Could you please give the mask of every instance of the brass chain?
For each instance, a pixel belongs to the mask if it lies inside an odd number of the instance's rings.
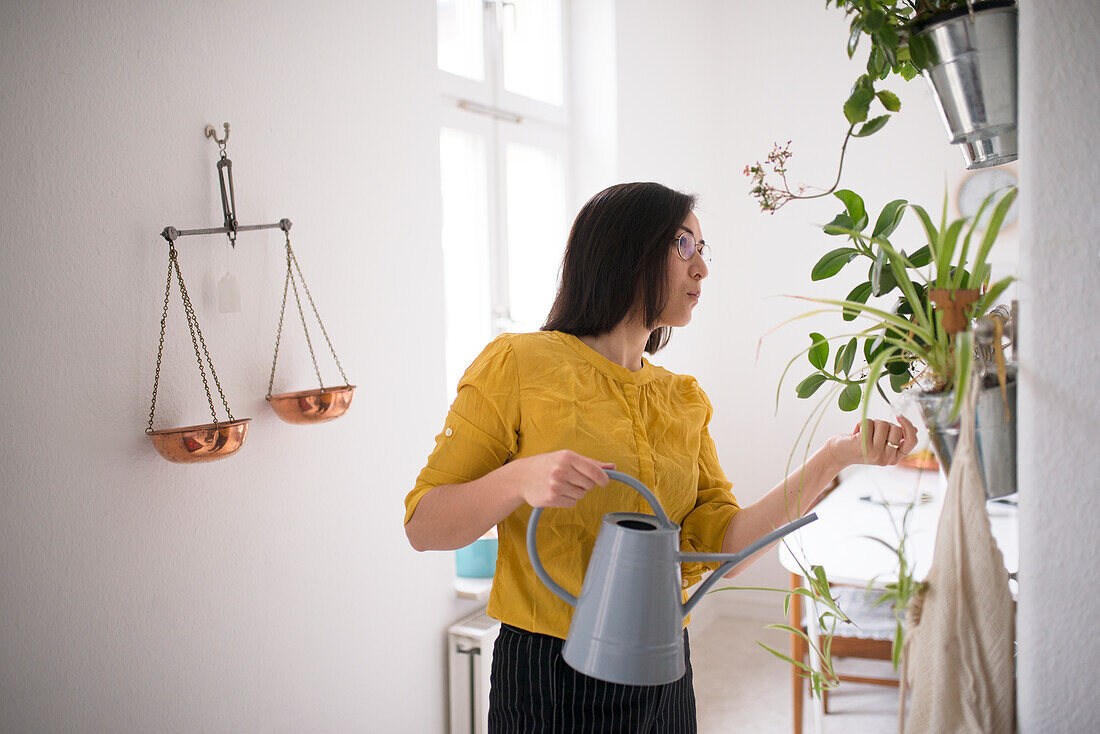
[[[316,359],[299,295],[297,284],[292,276],[291,284],[295,297],[308,348],[310,353],[315,372],[317,378],[321,389],[324,389],[323,381],[320,374]],[[293,253],[290,251],[289,236],[287,246],[289,259],[293,259]]]
[[[330,351],[346,385],[350,385],[323,323],[292,249],[288,231],[286,237],[286,257],[287,267],[274,355],[267,394],[267,398],[271,397],[285,314],[288,290],[293,289],[298,310],[317,379],[323,391],[324,386],[317,362],[299,294],[297,281],[300,280]],[[297,271],[297,280],[293,276],[293,271]]]
[[[279,350],[284,319],[286,300],[291,274],[288,256],[288,266],[284,283],[284,288],[275,348],[268,388],[266,398],[270,399],[272,394],[274,378]]]
[[[323,335],[346,386],[351,386],[337,356],[331,340],[319,315],[318,310],[314,302],[295,256],[290,248],[288,234],[287,241],[287,245],[289,253],[311,306]]]
[[[168,269],[163,310],[160,326],[160,334],[154,381],[149,421],[146,431],[147,435],[152,433],[156,404],[166,327],[166,318],[168,313],[170,289],[174,262],[176,255],[175,247],[170,244]]]
[[[173,258],[174,264],[187,318],[197,361],[215,426],[219,424],[199,350],[200,342],[202,347],[202,353],[205,357],[230,423],[234,420],[217,376],[194,311],[193,306],[186,289],[178,262],[178,258]]]
[[[234,420],[217,376],[200,328],[180,270],[175,244],[169,241],[169,259],[164,303],[160,327],[160,334],[149,421],[146,433],[152,433],[160,375],[172,278],[174,270],[179,286],[190,333],[204,387],[215,426],[219,425],[200,351],[200,347],[209,367],[230,423]]]

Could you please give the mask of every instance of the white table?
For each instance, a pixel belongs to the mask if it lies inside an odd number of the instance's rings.
[[[842,474],[839,486],[814,509],[819,519],[792,534],[779,548],[780,563],[791,573],[802,574],[799,561],[805,569],[812,565],[822,565],[831,583],[880,587],[896,579],[897,557],[890,550],[871,538],[879,538],[895,546],[899,538],[894,527],[900,528],[906,505],[912,499],[924,496],[927,500],[915,506],[910,514],[908,526],[907,556],[917,579],[923,579],[929,571],[933,555],[936,531],[946,488],[946,480],[940,471],[923,471],[900,467],[857,467]],[[991,501],[987,505],[994,537],[1003,555],[1006,567],[1012,574],[1018,569],[1018,532],[1016,507]],[[813,701],[815,732],[823,732],[824,706],[819,697]],[[811,649],[811,664],[817,667],[819,663]],[[811,638],[816,638],[815,625],[809,625]],[[816,610],[811,606],[811,619],[816,617]]]

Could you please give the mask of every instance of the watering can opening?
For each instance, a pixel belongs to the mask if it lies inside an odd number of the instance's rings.
[[[609,469],[608,476],[635,489],[647,500],[655,514],[613,513],[604,514],[578,599],[551,579],[539,560],[536,535],[542,508],[534,508],[528,521],[527,548],[535,575],[560,598],[575,608],[562,654],[565,662],[581,673],[608,682],[632,685],[663,685],[679,679],[684,673],[683,620],[708,589],[739,563],[789,533],[816,518],[813,513],[771,532],[735,554],[682,552],[679,548],[679,526],[668,518],[654,494],[634,477]],[[679,564],[683,562],[716,562],[722,565],[683,603]]]
[[[659,526],[655,522],[653,523],[637,519],[622,519],[615,522],[618,526],[633,530],[650,531],[659,529]]]

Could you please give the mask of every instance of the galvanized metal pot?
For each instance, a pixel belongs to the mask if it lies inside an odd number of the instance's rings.
[[[1017,92],[1017,27],[1018,11],[1014,0],[989,0],[973,3],[972,9],[964,7],[923,22],[912,29],[913,35],[930,41],[933,65],[924,72],[935,97],[951,142],[959,146],[969,169],[982,168],[1016,160]]]
[[[1010,374],[1006,387],[1006,395],[1002,396],[999,385],[983,386],[979,394],[975,409],[975,441],[981,465],[987,500],[1017,493],[1016,470],[1016,381],[1014,374]],[[932,444],[945,474],[949,472],[958,441],[960,421],[950,419],[954,396],[952,391],[941,393],[919,393],[916,398],[929,431]]]

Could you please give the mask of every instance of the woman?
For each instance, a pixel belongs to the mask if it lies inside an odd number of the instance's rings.
[[[539,530],[539,553],[548,572],[569,592],[578,595],[602,516],[610,511],[650,511],[639,494],[619,483],[609,485],[608,468],[630,473],[653,490],[670,518],[680,525],[683,551],[733,553],[808,510],[843,467],[856,463],[893,464],[917,443],[915,428],[902,418],[902,427],[878,420],[862,424],[868,439],[865,454],[861,430],[829,439],[806,463],[757,502],[741,509],[732,495],[708,431],[712,407],[694,378],[671,373],[643,359],[666,345],[672,327],[686,326],[699,302],[707,254],[692,197],[652,182],[612,186],[588,200],[574,223],[565,251],[559,291],[542,332],[502,335],[492,342],[466,371],[436,447],[406,501],[406,534],[417,551],[463,548],[495,525],[499,531],[498,561],[488,612],[503,623],[494,651],[490,701],[490,732],[694,732],[696,728],[690,662],[683,679],[664,686],[627,686],[595,680],[574,671],[560,657],[573,609],[535,578],[526,552],[525,531],[532,507],[558,508],[544,512]],[[682,564],[685,590],[716,564]]]

